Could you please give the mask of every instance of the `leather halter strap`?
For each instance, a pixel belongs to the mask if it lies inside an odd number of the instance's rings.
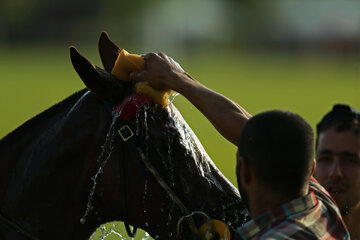
[[[126,177],[126,171],[127,163],[126,158],[127,160],[126,154],[128,154],[129,149],[136,149],[136,145],[134,142],[134,133],[130,127],[131,125],[130,121],[134,118],[138,110],[150,101],[147,97],[135,93],[127,97],[121,104],[117,105],[113,108],[113,113],[120,118],[121,126],[117,130],[123,141],[119,145],[119,152],[121,152],[123,156],[120,159],[119,164],[120,186],[120,192],[126,194],[127,190]],[[130,225],[127,221],[128,217],[127,204],[126,195],[123,197],[123,201],[121,201],[122,206],[122,210],[124,214],[124,223],[128,236],[134,238],[136,234],[137,228],[133,226],[133,230],[130,229]],[[136,162],[140,163],[139,158]],[[138,158],[138,154],[136,154],[136,158]]]
[[[123,139],[123,143],[118,144],[118,151],[123,155],[120,159],[119,163],[120,187],[120,193],[125,195],[124,196],[121,202],[122,211],[124,215],[124,221],[125,228],[129,237],[134,238],[136,234],[137,228],[133,226],[133,230],[131,232],[129,223],[127,221],[128,217],[127,204],[127,194],[126,196],[127,188],[127,183],[126,178],[127,180],[126,171],[127,167],[126,154],[127,149],[129,149],[128,145],[129,145],[131,140],[129,139],[133,137],[133,134],[130,128],[127,130],[130,130],[131,134],[126,136],[127,135],[121,135]],[[125,125],[123,126],[127,126],[129,125]]]
[[[124,155],[122,159],[123,159],[119,165],[119,172],[123,180],[120,184],[120,191],[126,193],[126,178],[124,169],[126,169],[126,157],[125,155],[126,149],[136,149],[135,153],[135,157],[138,163],[143,165],[141,169],[144,169],[150,172],[154,177],[160,186],[168,193],[170,197],[179,208],[184,215],[189,215],[190,212],[183,203],[178,197],[175,193],[162,178],[159,173],[149,160],[144,154],[139,145],[136,141],[137,138],[134,134],[131,128],[131,122],[129,122],[136,114],[137,110],[150,101],[147,98],[141,95],[137,94],[133,94],[124,100],[121,104],[117,105],[114,109],[114,113],[120,117],[121,125],[118,132],[121,137],[124,143],[119,145],[122,147],[121,151]],[[136,228],[134,227],[131,233],[129,225],[125,219],[124,223],[127,233],[130,237],[134,237],[136,233]],[[198,231],[191,216],[189,219],[189,225],[192,231],[196,233]],[[127,219],[126,195],[122,202],[122,206],[125,217],[123,218]],[[128,145],[129,147],[124,146]]]

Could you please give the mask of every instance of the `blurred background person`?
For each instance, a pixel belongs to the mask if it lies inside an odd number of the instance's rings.
[[[326,114],[317,126],[317,163],[315,175],[320,184],[324,186],[335,200],[339,207],[344,220],[349,230],[352,239],[360,239],[360,112],[353,108],[347,105],[339,105],[334,106],[332,110]]]

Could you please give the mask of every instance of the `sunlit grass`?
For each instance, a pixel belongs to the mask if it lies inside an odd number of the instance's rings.
[[[349,103],[360,110],[360,60],[355,58],[346,59],[335,56],[292,55],[288,54],[274,55],[262,55],[241,51],[229,52],[217,52],[211,51],[184,57],[178,56],[178,60],[183,66],[185,70],[206,85],[236,101],[252,114],[271,109],[286,109],[299,113],[314,127],[324,113],[328,112],[334,103]],[[0,57],[0,110],[1,114],[0,127],[0,137],[2,137],[28,119],[70,95],[84,86],[72,67],[67,48],[57,49],[22,49],[2,49]],[[232,183],[236,184],[235,171],[235,154],[236,148],[221,137],[206,119],[189,103],[181,95],[175,99],[175,105],[179,108],[185,119],[192,128],[217,166]],[[96,52],[85,52],[80,49],[88,59],[97,65],[101,64]],[[99,239],[108,233],[98,230],[92,239]],[[118,223],[114,223],[122,236],[127,239],[125,231]],[[105,240],[121,239],[117,234],[111,233]],[[112,228],[112,222],[106,226],[107,231]],[[141,232],[136,239],[140,239],[145,235]]]

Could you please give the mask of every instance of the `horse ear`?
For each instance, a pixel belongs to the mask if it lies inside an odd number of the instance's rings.
[[[121,49],[114,43],[111,41],[107,32],[103,31],[100,36],[98,44],[99,51],[102,62],[105,69],[109,72],[112,70],[119,53]]]
[[[102,100],[105,100],[115,104],[121,102],[125,95],[126,90],[129,86],[125,85],[128,84],[117,80],[109,73],[97,67],[92,64],[84,57],[77,51],[75,47],[70,47],[70,55],[72,63],[76,71],[88,89],[98,97]]]

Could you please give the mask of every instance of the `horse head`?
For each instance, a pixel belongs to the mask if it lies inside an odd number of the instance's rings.
[[[81,55],[75,48],[71,48],[71,59],[75,69],[91,93],[108,106],[112,115],[112,122],[103,146],[102,157],[99,161],[103,172],[102,176],[97,179],[95,195],[100,194],[99,200],[112,203],[113,209],[119,209],[113,216],[117,219],[146,230],[152,237],[162,239],[176,239],[178,230],[191,228],[188,223],[179,223],[180,219],[194,212],[200,212],[212,219],[218,219],[234,227],[240,226],[245,220],[244,207],[237,189],[224,177],[211,160],[195,135],[174,105],[170,103],[167,107],[148,102],[140,104],[138,98],[132,89],[132,84],[128,82],[123,82],[111,75],[111,71],[119,54],[120,48],[109,39],[107,33],[102,32],[99,42],[99,51],[105,70],[93,65]],[[136,109],[136,114],[130,119],[124,119],[120,116],[131,100]],[[113,193],[105,195],[106,189],[115,185],[117,189],[111,188]],[[197,225],[202,220],[195,220]]]

